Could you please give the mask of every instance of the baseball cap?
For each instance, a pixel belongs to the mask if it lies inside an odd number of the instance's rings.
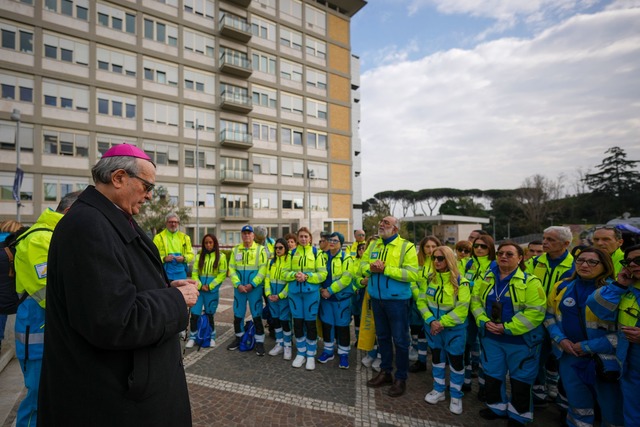
[[[254,232],[254,230],[252,226],[248,224],[242,227],[241,232]]]

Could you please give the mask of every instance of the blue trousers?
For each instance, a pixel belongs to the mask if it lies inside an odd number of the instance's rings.
[[[196,304],[190,310],[192,314],[198,315],[202,314],[203,307],[206,314],[215,314],[217,310],[219,303],[219,286],[213,290],[205,292],[201,291],[198,297]]]
[[[336,326],[349,326],[351,319],[351,310],[350,312],[351,303],[350,299],[339,300],[321,299],[320,302],[320,320],[324,323]]]
[[[464,368],[463,357],[466,339],[466,325],[461,325],[454,328],[446,328],[439,334],[434,336],[427,332],[426,336],[430,347],[432,348],[432,373],[434,381],[434,389],[439,392],[444,392],[446,389],[445,379],[446,375],[445,368],[448,359],[450,366],[450,373],[449,377],[450,385],[450,393],[452,398],[462,398],[463,394],[461,390],[464,380]],[[429,332],[429,326],[425,324],[425,330]]]
[[[240,318],[244,318],[245,316],[248,301],[249,305],[249,309],[253,318],[260,317],[262,316],[263,305],[262,298],[263,289],[260,285],[259,287],[253,288],[249,293],[242,293],[237,290],[239,289],[234,289],[234,316]]]
[[[410,343],[409,328],[409,319],[410,299],[400,300],[383,300],[371,298],[371,306],[373,311],[378,345],[378,350],[381,356],[381,370],[387,373],[391,373],[393,368],[394,347],[395,348],[396,366],[395,378],[399,380],[406,380],[408,371],[409,362],[408,351]]]
[[[624,373],[620,381],[621,388],[624,401],[623,403],[624,426],[640,426],[640,367],[634,366],[632,369],[630,365],[629,368]],[[633,346],[638,344],[629,344]]]
[[[290,310],[294,319],[303,319],[306,321],[315,321],[318,314],[320,295],[319,291],[316,287],[312,292],[296,293],[290,293],[288,297]]]
[[[27,389],[27,395],[21,403],[17,412],[16,423],[16,427],[36,427],[37,413],[38,393],[41,369],[42,365],[42,359],[28,360],[18,359],[23,373],[25,385]]]

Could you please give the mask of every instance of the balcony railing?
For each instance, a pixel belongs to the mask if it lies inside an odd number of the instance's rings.
[[[251,0],[227,0],[230,2],[244,7],[248,7],[251,3]]]
[[[246,19],[225,12],[220,20],[220,31],[223,36],[229,37],[245,43],[249,41],[252,37],[251,27]]]
[[[222,183],[249,184],[253,182],[253,172],[248,170],[221,169],[220,174],[220,179]]]
[[[242,113],[248,113],[252,111],[252,98],[247,95],[249,94],[244,94],[233,91],[226,90],[221,93],[220,100],[220,104],[222,108]]]
[[[223,52],[220,58],[220,70],[223,72],[246,78],[250,76],[253,72],[251,62],[246,53],[231,50],[229,49]]]
[[[246,132],[233,131],[226,129],[221,131],[220,136],[220,141],[221,145],[228,147],[239,148],[250,148],[253,146],[252,139],[252,135]]]
[[[221,219],[225,221],[248,221],[252,216],[252,208],[243,208],[221,207]]]

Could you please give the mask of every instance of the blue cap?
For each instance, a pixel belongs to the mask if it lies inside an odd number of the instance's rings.
[[[251,225],[247,224],[242,227],[241,232],[254,232],[253,227]]]

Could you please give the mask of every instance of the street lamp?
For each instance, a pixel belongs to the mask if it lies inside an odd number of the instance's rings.
[[[196,225],[195,238],[196,242],[200,242],[199,237],[200,224],[199,211],[199,123],[197,118],[195,122],[196,142],[195,164],[196,174]]]
[[[311,179],[315,179],[315,174],[314,170],[310,169],[307,168],[307,176],[308,198],[308,210],[309,224],[309,228],[310,232],[312,230],[311,211]]]
[[[22,173],[20,159],[20,135],[21,115],[21,111],[17,109],[13,109],[11,116],[11,120],[17,122],[15,148],[16,146],[16,175],[14,183],[14,191],[16,192],[14,196],[16,200],[16,218],[17,222],[21,222],[21,216],[20,212],[21,202],[21,194],[20,189],[22,181]]]
[[[488,217],[492,220],[493,224],[493,228],[492,226],[493,232],[493,236],[492,236],[495,243],[496,237],[496,217],[491,215],[491,216]]]

